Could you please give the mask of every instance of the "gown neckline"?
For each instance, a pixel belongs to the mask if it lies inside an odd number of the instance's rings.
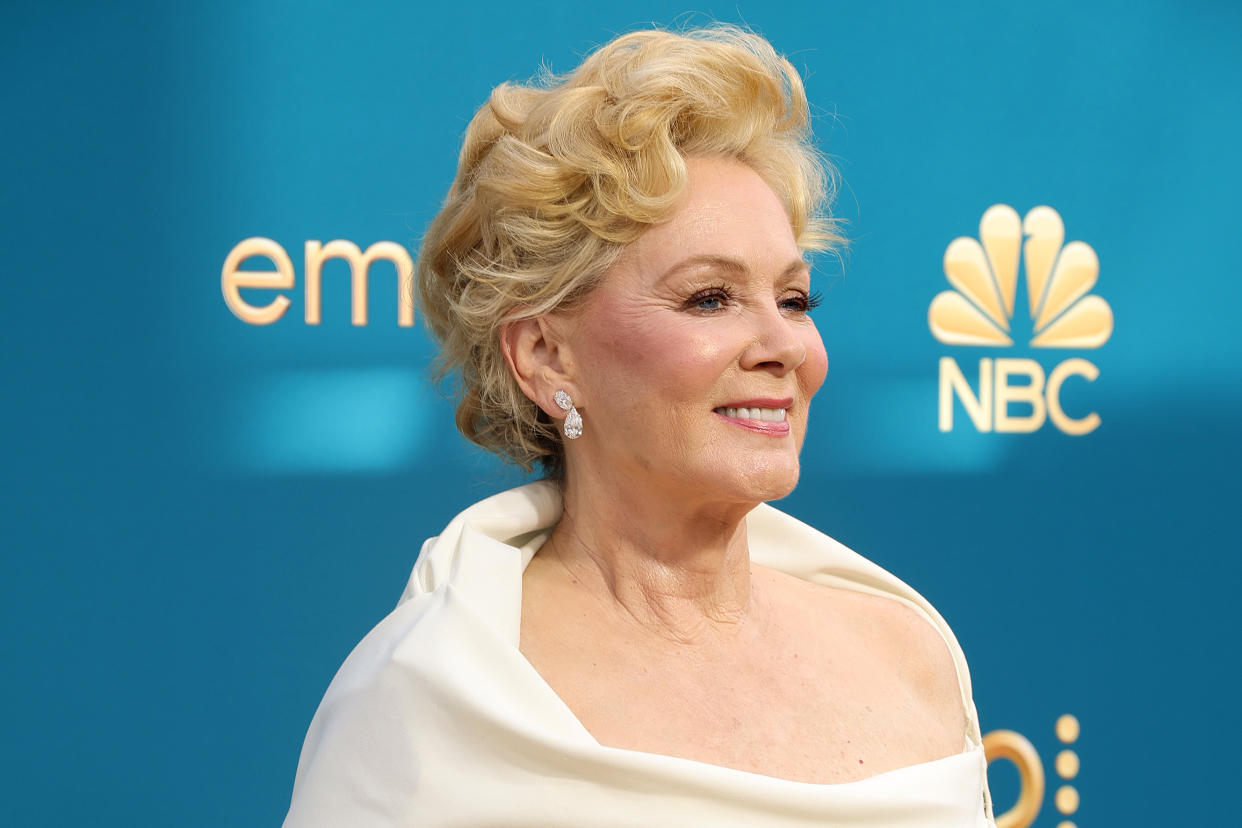
[[[745,778],[755,778],[812,789],[839,789],[845,786],[863,785],[885,777],[889,778],[914,772],[925,772],[935,767],[961,761],[966,757],[973,758],[984,750],[981,744],[973,744],[968,733],[964,735],[965,746],[962,751],[935,759],[903,766],[853,780],[826,783],[804,782],[680,756],[606,745],[598,741],[570,707],[526,657],[515,643],[509,646],[531,679],[574,726],[580,739],[592,749],[608,754],[633,757],[641,760],[679,765],[705,773],[721,773],[726,777],[740,773]],[[549,530],[529,540],[521,547],[523,554],[522,568],[518,580],[518,626],[520,632],[522,575],[537,551],[551,534]]]

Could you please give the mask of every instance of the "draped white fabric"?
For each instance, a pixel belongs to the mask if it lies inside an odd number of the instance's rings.
[[[601,746],[519,652],[522,572],[561,515],[561,500],[555,485],[540,481],[487,498],[458,515],[441,534],[425,543],[398,606],[352,652],[332,682],[310,726],[300,758],[286,828],[367,828],[371,826],[762,826],[890,826],[894,828],[981,828],[993,826],[983,750],[965,657],[950,629],[931,605],[901,581],[825,535],[765,504],[746,518],[752,560],[814,582],[887,596],[914,606],[940,631],[955,659],[969,728],[963,753],[847,783],[824,785],[794,782],[680,758]]]

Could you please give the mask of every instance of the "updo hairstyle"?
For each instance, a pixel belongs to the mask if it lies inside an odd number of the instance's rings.
[[[503,356],[498,332],[505,319],[533,317],[572,306],[591,291],[625,248],[649,226],[669,216],[687,183],[686,156],[722,156],[746,163],[765,180],[785,206],[799,249],[816,252],[841,241],[826,211],[833,171],[812,144],[806,96],[798,73],[763,37],[732,27],[720,26],[681,33],[653,30],[624,34],[595,51],[567,77],[545,75],[529,85],[501,83],[477,112],[466,131],[454,183],[422,242],[416,277],[421,314],[441,347],[434,378],[460,377],[456,424],[466,438],[529,470],[537,460],[551,477],[563,474],[564,452],[556,424],[521,391]]]

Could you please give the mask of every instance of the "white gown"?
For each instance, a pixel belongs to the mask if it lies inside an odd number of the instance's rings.
[[[760,504],[747,518],[749,549],[753,561],[813,582],[886,596],[916,607],[940,631],[954,658],[969,722],[964,752],[847,783],[819,784],[795,782],[692,760],[600,745],[519,651],[522,572],[562,514],[558,488],[542,480],[499,494],[469,507],[424,545],[398,606],[355,647],[333,680],[311,723],[300,757],[286,828],[369,828],[373,826],[631,826],[845,826],[899,828],[985,828],[993,825],[981,737],[965,658],[952,632],[931,605],[898,579],[827,536],[769,506]]]

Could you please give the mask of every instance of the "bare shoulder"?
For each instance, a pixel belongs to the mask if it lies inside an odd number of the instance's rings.
[[[876,606],[877,617],[883,619],[882,628],[891,639],[894,650],[900,654],[900,662],[910,680],[926,691],[931,698],[940,700],[945,708],[956,710],[961,709],[961,690],[956,663],[945,638],[930,619],[921,611],[901,601],[872,595],[862,595]]]
[[[789,580],[787,587],[795,594],[800,594],[802,611],[815,614],[816,627],[836,630],[835,635],[847,640],[833,642],[834,646],[863,653],[880,669],[896,677],[919,703],[948,728],[965,733],[966,716],[956,662],[944,637],[928,616],[904,601],[856,590],[815,584],[777,572],[780,578]]]

